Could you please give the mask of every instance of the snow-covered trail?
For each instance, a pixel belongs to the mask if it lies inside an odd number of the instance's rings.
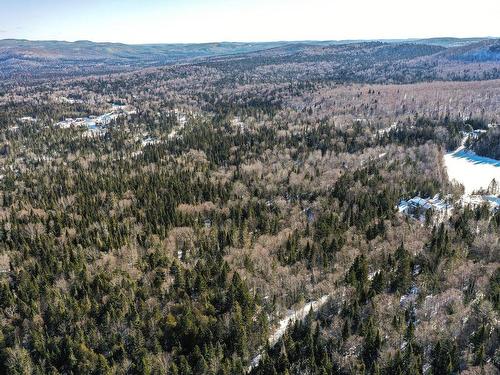
[[[311,310],[316,311],[322,307],[328,300],[329,296],[325,295],[319,299],[305,304],[301,309],[294,311],[289,311],[285,318],[279,321],[277,329],[271,334],[269,338],[269,342],[271,346],[277,343],[284,334],[289,324],[305,319],[305,318]]]
[[[500,183],[500,161],[493,159],[476,155],[474,152],[465,149],[464,145],[465,139],[461,146],[454,151],[446,154],[444,160],[446,166],[449,179],[454,180],[464,185],[466,195],[470,195],[474,191],[481,189],[487,189],[493,179]]]
[[[298,310],[290,310],[284,318],[279,321],[277,327],[270,335],[268,339],[271,346],[275,345],[281,338],[285,333],[289,325],[294,323],[298,321],[304,320],[311,310],[315,312],[325,305],[329,299],[330,295],[325,295],[318,299],[318,300],[307,303],[301,308]],[[249,372],[259,364],[262,356],[259,354],[252,359],[248,372]]]

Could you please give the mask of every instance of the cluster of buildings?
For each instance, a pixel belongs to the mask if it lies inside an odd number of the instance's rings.
[[[462,132],[462,136],[467,137],[472,140],[476,140],[482,135],[488,132],[484,129],[476,129],[471,132]]]
[[[84,134],[84,136],[89,136],[99,134],[103,132],[104,128],[120,117],[130,115],[137,114],[136,110],[128,106],[113,104],[111,111],[102,115],[96,116],[91,115],[87,117],[74,119],[72,118],[68,118],[55,124],[55,126],[60,128],[81,127],[86,127],[88,130]]]
[[[422,198],[418,196],[408,200],[401,200],[398,206],[399,213],[400,212],[421,221],[425,221],[428,212],[432,214],[433,219],[437,221],[443,221],[450,215],[453,209],[453,205],[442,199],[440,199],[439,195],[436,195],[432,198]]]
[[[422,198],[418,196],[408,200],[401,200],[397,207],[400,212],[419,221],[425,221],[427,213],[431,213],[434,221],[440,222],[449,218],[453,210],[454,206],[446,200],[440,198],[438,194],[432,198]],[[493,195],[464,195],[458,203],[463,207],[468,207],[475,208],[483,206],[488,207],[492,214],[500,211],[500,197]]]
[[[467,137],[472,140],[477,140],[482,135],[488,132],[488,130],[497,128],[498,126],[499,125],[495,123],[491,123],[487,125],[487,129],[475,129],[470,132],[462,131],[462,136]]]
[[[472,195],[468,196],[464,196],[461,200],[461,205],[465,207],[468,206],[474,208],[480,207],[486,205],[490,210],[493,213],[500,211],[500,198],[494,195]]]

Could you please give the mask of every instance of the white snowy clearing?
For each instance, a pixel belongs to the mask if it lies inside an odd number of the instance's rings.
[[[464,186],[466,195],[470,195],[475,191],[481,189],[487,189],[493,179],[500,183],[500,161],[493,159],[476,155],[474,152],[466,150],[463,145],[456,150],[445,155],[444,159],[450,181],[454,180],[460,183]]]

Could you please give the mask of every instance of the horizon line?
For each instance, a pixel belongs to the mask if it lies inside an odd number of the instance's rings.
[[[304,43],[308,42],[317,43],[322,43],[335,42],[339,43],[346,42],[363,42],[378,41],[382,42],[387,41],[418,41],[446,39],[462,40],[475,39],[500,39],[500,36],[474,36],[464,37],[442,36],[436,36],[432,37],[425,37],[421,38],[417,37],[397,38],[380,38],[332,39],[298,39],[280,40],[258,41],[227,41],[227,40],[203,42],[154,42],[132,43],[113,41],[95,41],[87,39],[68,40],[58,39],[37,39],[15,38],[1,38],[0,41],[44,42],[78,43],[82,43],[84,42],[98,44],[118,44],[134,46],[155,45],[198,45],[221,44],[260,44],[283,43]]]

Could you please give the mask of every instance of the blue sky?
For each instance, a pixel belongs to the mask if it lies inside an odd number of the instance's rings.
[[[317,40],[412,38],[443,36],[467,37],[472,36],[500,36],[500,0],[268,0],[77,0],[0,0],[0,39],[11,38],[23,38],[35,40],[86,40],[137,43],[236,41]]]

